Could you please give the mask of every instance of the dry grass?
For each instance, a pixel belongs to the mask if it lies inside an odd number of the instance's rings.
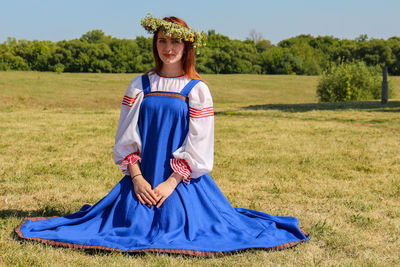
[[[152,254],[140,255],[127,255],[118,253],[90,254],[80,250],[57,248],[30,242],[20,242],[13,234],[14,229],[26,216],[60,216],[76,211],[85,203],[94,203],[105,195],[123,177],[112,161],[112,149],[122,96],[133,75],[125,74],[62,74],[26,72],[0,72],[0,251],[0,265],[18,266],[75,265],[86,266],[101,265],[105,266],[160,265],[242,266],[279,265],[325,266],[340,265],[395,266],[400,264],[400,101],[392,100],[388,106],[382,106],[377,102],[318,104],[315,97],[315,88],[318,77],[237,75],[205,75],[213,94],[217,113],[216,118],[215,164],[212,176],[234,206],[256,209],[276,215],[290,215],[298,217],[303,229],[311,234],[311,241],[293,249],[277,252],[251,251],[235,255],[210,259]],[[393,84],[399,93],[400,77],[393,77]]]

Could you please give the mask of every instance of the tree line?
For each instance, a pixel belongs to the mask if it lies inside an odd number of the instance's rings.
[[[199,48],[196,58],[199,73],[216,74],[251,73],[262,74],[284,74],[317,75],[321,74],[331,66],[347,62],[363,61],[369,66],[387,66],[390,75],[400,75],[400,37],[393,37],[386,39],[369,39],[367,35],[361,35],[354,39],[341,39],[331,36],[325,36],[299,35],[295,37],[283,40],[274,46],[269,40],[261,39],[233,40],[228,37],[212,30],[208,31],[207,46]],[[134,39],[120,39],[107,35],[101,30],[93,30],[84,34],[78,39],[58,41],[59,42],[18,40],[9,37],[7,41],[0,44],[0,70],[23,70],[69,72],[134,73],[139,73],[149,70],[153,65],[152,50],[152,38],[139,36]]]

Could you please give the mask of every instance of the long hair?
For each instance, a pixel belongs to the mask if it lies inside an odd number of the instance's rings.
[[[194,48],[192,43],[188,41],[183,41],[185,46],[184,45],[184,50],[183,55],[181,60],[183,64],[182,65],[184,74],[187,78],[194,79],[202,79],[198,73],[195,68],[195,55]],[[155,63],[155,67],[150,70],[156,73],[160,74],[163,63],[158,53],[156,43],[157,45],[157,36],[160,29],[159,29],[153,34],[152,47],[153,55]],[[185,21],[176,17],[172,16],[163,18],[164,21],[170,22],[189,28]]]

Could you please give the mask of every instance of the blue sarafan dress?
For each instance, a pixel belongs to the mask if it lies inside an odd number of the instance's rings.
[[[59,246],[132,252],[154,251],[195,255],[212,256],[252,248],[275,250],[287,248],[308,240],[308,235],[299,228],[298,221],[295,217],[274,216],[254,210],[233,207],[220,190],[208,173],[206,173],[188,183],[181,182],[160,208],[146,206],[141,204],[134,193],[131,177],[127,175],[102,199],[93,206],[85,205],[77,212],[63,217],[41,218],[26,218],[16,230],[20,237]],[[172,163],[173,153],[181,147],[188,135],[190,114],[187,97],[192,89],[199,81],[191,79],[180,92],[152,92],[148,76],[143,74],[142,81],[143,95],[137,122],[138,129],[141,140],[141,168],[143,175],[153,188],[168,178],[174,170]],[[123,100],[129,105],[133,98]]]

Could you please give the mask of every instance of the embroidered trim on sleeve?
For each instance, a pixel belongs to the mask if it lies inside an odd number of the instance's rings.
[[[213,106],[209,106],[211,107],[206,107],[202,109],[197,109],[190,107],[189,108],[190,117],[193,118],[203,118],[207,117],[214,116],[214,113]]]
[[[177,159],[173,158],[170,162],[171,167],[173,170],[173,171],[178,173],[184,177],[183,180],[184,183],[189,184],[190,184],[190,180],[191,170],[186,160],[182,159]]]
[[[121,169],[124,174],[129,175],[128,165],[131,164],[133,165],[134,164],[139,160],[140,161],[141,159],[140,154],[136,152],[134,153],[132,153],[126,156],[123,161],[119,164],[119,168]]]
[[[122,105],[126,105],[127,106],[132,107],[134,103],[138,96],[142,91],[138,93],[138,95],[137,93],[135,97],[130,97],[126,95],[124,97],[122,103]]]

